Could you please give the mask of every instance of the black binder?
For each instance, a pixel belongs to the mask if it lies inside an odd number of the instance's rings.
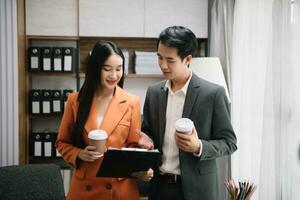
[[[44,158],[48,158],[52,157],[52,150],[53,134],[50,132],[46,131],[41,135],[43,136],[42,141],[43,139],[43,156]]]
[[[43,47],[42,49],[41,47],[42,63],[41,61],[42,71],[51,71],[52,69],[52,48],[50,47]]]
[[[63,49],[63,70],[69,72],[70,72],[74,71],[75,53],[75,49],[71,47],[66,47],[64,48]]]
[[[38,47],[29,47],[28,51],[29,71],[32,72],[38,72],[40,71],[40,67],[41,59],[40,61],[41,55],[40,48]]]
[[[29,106],[31,115],[32,114],[41,114],[41,91],[39,90],[30,90],[29,94],[30,93],[29,97],[30,98],[29,100],[30,104]]]
[[[50,108],[52,107],[51,102],[51,95],[52,91],[50,90],[42,90],[42,114],[50,114],[52,109]]]
[[[42,157],[43,153],[43,151],[42,144],[43,146],[42,139],[42,133],[40,132],[33,132],[32,135],[32,141],[31,145],[32,153],[33,157]]]
[[[63,66],[62,53],[62,48],[58,47],[54,47],[53,50],[53,58],[52,56],[53,60],[52,62],[53,64],[53,71],[63,71],[63,67],[61,66]]]
[[[62,112],[62,94],[61,90],[52,90],[52,97],[51,95],[52,107],[51,105],[52,109],[52,113],[57,114],[61,114]]]
[[[104,155],[104,157],[100,167],[97,173],[97,177],[111,177],[128,178],[132,178],[131,173],[141,171],[146,171],[150,168],[154,168],[158,166],[160,162],[161,153],[157,150],[151,150],[132,148],[124,148],[120,149],[114,148],[108,148],[107,152]]]

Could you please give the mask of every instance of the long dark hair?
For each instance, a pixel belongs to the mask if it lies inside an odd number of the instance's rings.
[[[122,76],[118,84],[122,89],[124,81],[124,56],[121,50],[112,42],[97,42],[93,49],[86,68],[85,75],[85,79],[83,84],[79,92],[78,98],[79,104],[76,121],[72,131],[71,140],[72,144],[80,148],[85,148],[86,144],[84,143],[83,136],[83,130],[89,114],[94,95],[97,90],[102,87],[100,77],[101,79],[102,69],[105,62],[112,54],[116,54],[120,56],[123,60],[122,69]]]

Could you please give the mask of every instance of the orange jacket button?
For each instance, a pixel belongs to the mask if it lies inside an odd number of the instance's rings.
[[[86,188],[87,191],[91,191],[92,190],[92,186],[91,185],[87,185]]]
[[[106,189],[110,190],[111,188],[112,190],[112,184],[108,183],[106,183]]]

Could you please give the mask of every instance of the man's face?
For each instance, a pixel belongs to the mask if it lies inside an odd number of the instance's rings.
[[[189,59],[187,57],[183,59],[181,59],[176,48],[170,47],[167,46],[159,42],[157,56],[158,54],[158,62],[161,69],[166,79],[170,80],[181,79],[184,75],[186,70],[188,70]]]

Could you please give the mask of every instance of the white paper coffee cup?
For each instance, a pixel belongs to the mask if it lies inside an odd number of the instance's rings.
[[[194,126],[193,121],[187,118],[182,118],[178,119],[175,123],[175,128],[177,132],[187,133],[191,133]]]
[[[94,146],[96,147],[96,151],[100,154],[95,157],[102,157],[105,151],[106,147],[106,141],[108,136],[107,135],[106,131],[102,130],[93,130],[89,132],[88,136],[89,140],[89,144],[90,146]]]

